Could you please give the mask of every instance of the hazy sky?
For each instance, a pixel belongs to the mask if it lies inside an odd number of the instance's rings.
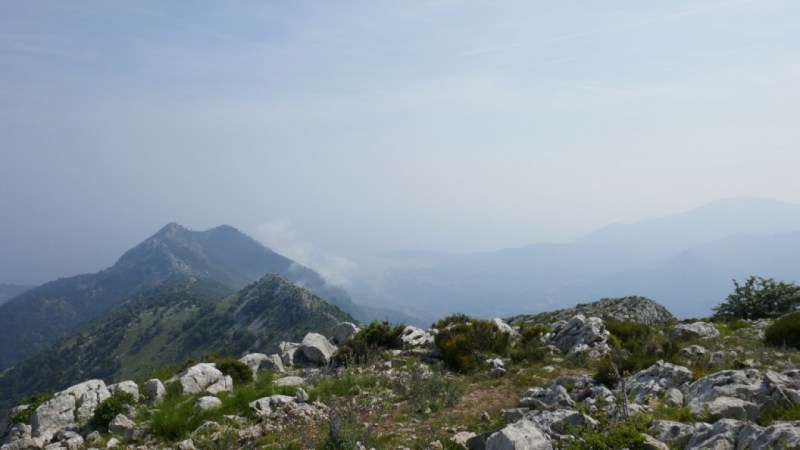
[[[0,282],[35,283],[109,266],[123,252],[173,220],[197,230],[226,222],[293,256],[336,270],[365,264],[362,256],[388,250],[476,251],[573,238],[600,226],[682,211],[719,198],[753,194],[800,204],[800,20],[800,3],[795,0],[723,1],[393,1],[265,2],[62,1],[8,0],[0,6]]]

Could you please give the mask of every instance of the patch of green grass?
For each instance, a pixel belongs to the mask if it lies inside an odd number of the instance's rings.
[[[638,415],[630,417],[628,421],[608,420],[601,418],[599,426],[595,429],[588,427],[568,427],[567,431],[578,438],[574,440],[566,441],[564,449],[573,450],[613,450],[625,448],[634,449],[642,448],[645,439],[644,435],[648,430],[652,419],[646,415]]]
[[[371,389],[379,385],[381,381],[377,375],[372,373],[362,374],[358,374],[348,371],[338,376],[322,378],[310,389],[309,394],[313,400],[318,399],[324,403],[335,397],[351,396],[357,394],[363,389]]]
[[[207,420],[214,420],[216,411],[196,411],[194,408],[195,398],[183,396],[181,398],[164,400],[160,405],[158,409],[153,412],[151,418],[152,434],[169,442],[173,442],[182,440],[186,438]]]
[[[652,414],[655,419],[675,421],[685,423],[694,423],[696,420],[691,413],[689,406],[676,407],[661,405],[654,409]]]
[[[763,426],[767,426],[776,421],[795,421],[800,420],[800,403],[792,403],[775,408],[767,409],[763,409],[757,419],[757,423]]]
[[[764,341],[768,344],[774,346],[785,346],[800,349],[800,310],[783,316],[774,321],[765,331]]]

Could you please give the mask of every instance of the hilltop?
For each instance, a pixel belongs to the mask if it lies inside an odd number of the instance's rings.
[[[627,321],[651,325],[656,324],[664,324],[677,320],[666,307],[648,298],[636,296],[617,298],[608,298],[585,304],[578,304],[574,307],[531,315],[519,315],[508,319],[509,323],[530,323],[549,324],[562,320],[567,320],[579,314],[589,317],[611,318],[620,321]]]

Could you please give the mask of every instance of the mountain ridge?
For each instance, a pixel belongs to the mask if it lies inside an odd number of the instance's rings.
[[[359,310],[343,288],[330,285],[316,272],[272,251],[230,226],[222,226],[199,232],[192,231],[174,222],[163,227],[156,233],[124,253],[111,267],[93,274],[82,274],[49,282],[25,292],[0,306],[0,339],[4,344],[0,351],[0,370],[37,353],[68,334],[82,324],[109,311],[131,299],[135,295],[191,277],[200,277],[214,279],[234,290],[259,279],[266,273],[280,273],[291,281],[309,289],[329,301],[352,311]]]

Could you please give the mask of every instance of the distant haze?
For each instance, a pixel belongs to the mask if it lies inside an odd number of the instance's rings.
[[[373,268],[377,253],[399,250],[459,252],[489,251],[535,243],[571,241],[611,223],[627,223],[683,212],[721,198],[749,196],[800,204],[800,126],[799,2],[784,0],[691,2],[487,2],[483,1],[357,2],[52,2],[0,2],[0,283],[33,284],[110,266],[118,256],[173,220],[197,231],[228,223],[340,283]]]

